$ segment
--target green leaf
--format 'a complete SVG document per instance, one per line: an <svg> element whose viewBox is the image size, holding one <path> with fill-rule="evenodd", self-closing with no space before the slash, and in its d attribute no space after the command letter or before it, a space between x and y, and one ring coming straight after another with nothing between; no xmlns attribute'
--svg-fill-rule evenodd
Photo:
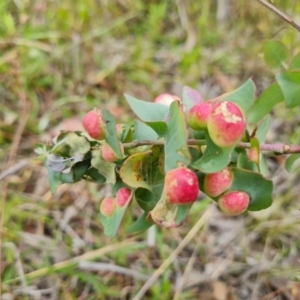
<svg viewBox="0 0 300 300"><path fill-rule="evenodd" d="M232 168L233 175L234 178L231 186L228 191L243 191L247 193L250 197L250 202L248 210L252 211L256 211L268 208L272 203L272 196L273 184L271 180L264 178L261 174L246 170L236 168Z"/></svg>
<svg viewBox="0 0 300 300"><path fill-rule="evenodd" d="M193 204L183 205L176 205L168 202L165 198L164 193L161 198L158 202L154 208L154 209L149 212L147 220L151 221L160 226L167 228L172 228L181 226L187 218L190 208Z"/></svg>
<svg viewBox="0 0 300 300"><path fill-rule="evenodd" d="M61 179L60 178L60 172L55 171L50 168L50 167L46 165L46 167L48 171L48 180L50 187L51 192L53 195L56 191L58 186L63 183Z"/></svg>
<svg viewBox="0 0 300 300"><path fill-rule="evenodd" d="M182 102L185 109L185 113L187 114L192 107L197 104L204 102L204 100L200 92L187 86L184 86L182 92Z"/></svg>
<svg viewBox="0 0 300 300"><path fill-rule="evenodd" d="M156 132L149 126L141 121L135 120L134 123L133 140L137 141L144 140L157 140L158 138L158 136Z"/></svg>
<svg viewBox="0 0 300 300"><path fill-rule="evenodd" d="M213 173L221 170L225 168L230 162L231 154L235 147L234 146L229 148L221 148L215 145L211 139L206 129L206 134L207 146L203 155L200 159L194 162L191 166L196 169L201 171L204 173Z"/></svg>
<svg viewBox="0 0 300 300"><path fill-rule="evenodd" d="M135 188L139 188L139 187L147 189L151 191L151 188L148 183L144 180L143 176L142 171L143 160L149 158L149 156L152 152L153 151L149 150L144 152L134 154L128 157L123 164L120 170L120 176L124 183L131 187Z"/></svg>
<svg viewBox="0 0 300 300"><path fill-rule="evenodd" d="M104 232L108 237L113 238L117 232L126 210L131 201L130 199L132 198L133 194L132 192L130 198L127 202L123 207L118 207L116 204L116 209L112 215L108 217L102 214L100 210L99 215L99 217L104 228Z"/></svg>
<svg viewBox="0 0 300 300"><path fill-rule="evenodd" d="M90 149L90 143L85 137L79 136L74 132L68 131L67 132L63 132L57 137L57 141L55 145L53 147L51 151L53 153L60 156L65 157L72 157L77 155L75 154L81 154L82 156L87 153Z"/></svg>
<svg viewBox="0 0 300 300"><path fill-rule="evenodd" d="M129 233L136 233L144 231L148 229L155 224L151 223L153 222L148 222L147 219L148 212L144 212L141 217L140 217L133 223L128 227L126 231Z"/></svg>
<svg viewBox="0 0 300 300"><path fill-rule="evenodd" d="M300 70L300 50L295 57L294 57L289 66L288 70L291 71Z"/></svg>
<svg viewBox="0 0 300 300"><path fill-rule="evenodd" d="M269 173L269 170L268 165L266 159L264 155L261 155L260 162L260 173L265 177L267 177Z"/></svg>
<svg viewBox="0 0 300 300"><path fill-rule="evenodd" d="M264 143L270 126L271 121L271 117L270 115L266 115L259 124L256 131L255 136L258 140L260 143Z"/></svg>
<svg viewBox="0 0 300 300"><path fill-rule="evenodd" d="M159 160L161 156L162 153L163 155L163 147L161 146L152 146L151 151L148 158L143 160L142 165L141 173L143 177L148 184L152 186L153 185L159 183L164 180L164 176L162 173L160 169Z"/></svg>
<svg viewBox="0 0 300 300"><path fill-rule="evenodd" d="M154 194L150 191L147 189L141 188L137 188L135 191L135 198L137 202L141 209L147 212L148 212L153 209L157 201L154 200L155 198Z"/></svg>
<svg viewBox="0 0 300 300"><path fill-rule="evenodd" d="M237 163L237 167L243 169L253 171L253 163L250 161L246 152L241 152L240 154L239 152Z"/></svg>
<svg viewBox="0 0 300 300"><path fill-rule="evenodd" d="M205 131L203 130L198 131L194 130L190 130L192 131L192 135L194 139L199 139L197 140L205 139Z"/></svg>
<svg viewBox="0 0 300 300"><path fill-rule="evenodd" d="M244 84L237 89L231 92L225 94L223 100L227 100L236 103L243 111L246 114L249 109L252 105L255 99L255 87L254 83L252 79L248 79Z"/></svg>
<svg viewBox="0 0 300 300"><path fill-rule="evenodd" d="M147 212L148 212L153 209L161 197L164 185L162 179L162 181L153 185L151 185L152 190L150 191L146 189L142 188L137 188L135 191L135 198L137 202L141 209Z"/></svg>
<svg viewBox="0 0 300 300"><path fill-rule="evenodd" d="M277 41L266 41L264 45L264 57L265 61L270 67L274 67L275 68L285 66L285 61L287 60L289 52L285 45L281 42Z"/></svg>
<svg viewBox="0 0 300 300"><path fill-rule="evenodd" d="M123 155L120 146L120 142L117 136L116 128L116 124L115 119L112 114L108 111L103 109L102 114L106 124L106 128L107 134L105 139L107 143L113 150L119 159L123 158Z"/></svg>
<svg viewBox="0 0 300 300"><path fill-rule="evenodd" d="M283 101L284 97L279 85L275 82L272 84L259 96L250 109L248 115L248 123L250 124L254 124L258 122L264 118L271 111L275 105Z"/></svg>
<svg viewBox="0 0 300 300"><path fill-rule="evenodd" d="M294 162L300 158L300 154L293 154L291 155L286 159L285 164L285 169L289 172L291 172Z"/></svg>
<svg viewBox="0 0 300 300"><path fill-rule="evenodd" d="M73 183L77 182L82 179L82 178L90 166L90 161L86 160L87 161L81 161L74 164L72 166L69 171L70 172L66 172L66 170L62 172L60 172L60 179L61 179L63 183Z"/></svg>
<svg viewBox="0 0 300 300"><path fill-rule="evenodd" d="M167 134L168 128L167 124L164 122L146 122L146 124L152 128L158 135L159 137L163 137Z"/></svg>
<svg viewBox="0 0 300 300"><path fill-rule="evenodd" d="M238 159L238 157L239 153L244 152L245 152L245 149L237 148L235 148L232 152L230 160L232 163L237 163Z"/></svg>
<svg viewBox="0 0 300 300"><path fill-rule="evenodd" d="M182 225L186 219L188 215L191 205L181 205L179 206L178 207L178 211L177 209L176 217L175 221L176 227Z"/></svg>
<svg viewBox="0 0 300 300"><path fill-rule="evenodd" d="M200 157L202 156L202 154L200 146L191 147L190 145L189 150L190 153L192 158L192 162L197 160L201 158Z"/></svg>
<svg viewBox="0 0 300 300"><path fill-rule="evenodd" d="M48 171L48 180L50 185L51 193L55 193L58 185L65 183L73 183L77 182L82 179L82 178L90 166L90 162L87 160L83 161L81 161L76 163L72 165L68 172L64 173L65 172L59 172L55 171L50 167L47 164L46 167Z"/></svg>
<svg viewBox="0 0 300 300"><path fill-rule="evenodd" d="M164 136L167 132L168 128L166 122L169 108L166 105L158 103L152 103L140 100L126 94L125 93L125 98L133 111L139 118L150 126L160 137Z"/></svg>
<svg viewBox="0 0 300 300"><path fill-rule="evenodd" d="M152 186L152 191L154 195L154 199L155 203L157 203L161 197L164 187L164 181L162 181L157 183L153 185Z"/></svg>
<svg viewBox="0 0 300 300"><path fill-rule="evenodd" d="M75 163L71 168L71 172L69 173L73 173L73 182L76 182L82 179L82 178L86 172L90 167L90 162L89 160L85 160ZM64 176L64 173L63 174Z"/></svg>
<svg viewBox="0 0 300 300"><path fill-rule="evenodd" d="M191 160L191 156L188 148L187 141L187 132L185 116L182 107L178 101L175 101L171 103L170 109L170 113L169 128L165 141L165 173L172 169L177 168L181 164L188 165Z"/></svg>
<svg viewBox="0 0 300 300"><path fill-rule="evenodd" d="M95 150L91 151L92 153L91 166L98 170L98 172L106 178L106 184L115 184L116 180L115 168L116 166L114 163L105 161L102 157L101 154L101 150L99 149L100 150Z"/></svg>
<svg viewBox="0 0 300 300"><path fill-rule="evenodd" d="M85 174L87 180L95 182L99 184L102 184L106 182L106 178L101 174L99 172L96 168L92 167L90 168L89 168Z"/></svg>
<svg viewBox="0 0 300 300"><path fill-rule="evenodd" d="M292 108L297 106L300 105L300 72L283 72L276 75L276 79L281 89L284 96L285 103L287 108Z"/></svg>
<svg viewBox="0 0 300 300"><path fill-rule="evenodd" d="M132 135L133 135L132 132L132 126L125 124L123 124L123 129L124 127L122 134L121 141L124 143L131 142L133 140Z"/></svg>

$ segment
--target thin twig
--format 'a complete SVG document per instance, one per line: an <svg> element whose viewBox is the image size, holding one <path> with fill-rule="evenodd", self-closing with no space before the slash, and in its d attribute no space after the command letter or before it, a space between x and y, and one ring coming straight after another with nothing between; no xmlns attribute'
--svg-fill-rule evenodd
<svg viewBox="0 0 300 300"><path fill-rule="evenodd" d="M264 151L275 152L281 154L287 154L296 153L300 153L300 145L293 145L287 144L280 143L276 144L260 144L260 150ZM246 148L250 149L251 147L250 143L247 143L241 142L237 144L237 148Z"/></svg>
<svg viewBox="0 0 300 300"><path fill-rule="evenodd" d="M201 228L206 223L209 218L211 214L211 209L209 208L202 216L188 233L182 241L178 246L171 254L162 264L152 275L149 279L134 297L133 300L138 300L142 299L145 294L148 290L165 271L174 261L179 254L191 241Z"/></svg>
<svg viewBox="0 0 300 300"><path fill-rule="evenodd" d="M260 144L260 150L263 151L275 152L279 154L285 154L300 153L300 145L294 145L279 143L277 144ZM163 140L144 140L140 141L136 141L128 143L124 143L123 146L125 148L132 148L145 145L159 145L163 146L166 142ZM188 145L206 145L208 141L204 140L200 140L190 139L188 141ZM241 148L250 149L251 147L250 143L241 142L236 145L237 148Z"/></svg>
<svg viewBox="0 0 300 300"><path fill-rule="evenodd" d="M275 6L264 0L258 0L258 1L272 11L276 14L286 22L290 24L292 26L297 30L300 32L300 26L293 21L293 20L284 13L277 8Z"/></svg>

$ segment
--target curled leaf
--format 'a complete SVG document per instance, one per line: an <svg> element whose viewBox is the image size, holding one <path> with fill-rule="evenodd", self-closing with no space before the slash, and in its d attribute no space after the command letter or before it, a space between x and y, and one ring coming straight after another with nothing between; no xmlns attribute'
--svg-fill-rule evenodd
<svg viewBox="0 0 300 300"><path fill-rule="evenodd" d="M128 157L123 164L120 170L120 176L122 179L124 183L133 188L144 188L150 190L152 189L143 177L142 168L144 158L145 159L147 159L152 152L151 150L147 150L149 151L134 154Z"/></svg>
<svg viewBox="0 0 300 300"><path fill-rule="evenodd" d="M110 184L115 184L116 180L115 168L116 166L114 163L105 161L102 157L100 148L99 150L93 150L92 153L91 166L95 168L98 172L106 178L106 182L107 184L112 183Z"/></svg>

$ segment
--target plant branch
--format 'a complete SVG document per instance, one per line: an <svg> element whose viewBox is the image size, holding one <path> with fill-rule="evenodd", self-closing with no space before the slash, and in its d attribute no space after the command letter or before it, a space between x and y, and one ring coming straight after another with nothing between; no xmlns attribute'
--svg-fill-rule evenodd
<svg viewBox="0 0 300 300"><path fill-rule="evenodd" d="M272 11L276 14L286 22L290 24L292 26L297 30L300 32L300 26L297 24L289 17L280 10L273 5L268 2L264 0L258 0L258 1Z"/></svg>
<svg viewBox="0 0 300 300"><path fill-rule="evenodd" d="M287 144L280 143L276 144L261 144L260 146L260 150L263 151L275 152L281 154L285 154L300 153L300 145L293 145ZM237 146L239 148L246 148L250 149L251 147L250 143L239 142Z"/></svg>
<svg viewBox="0 0 300 300"><path fill-rule="evenodd" d="M260 146L260 150L262 151L275 152L281 154L285 154L300 153L300 145L293 145L287 144L280 143L276 144L261 144ZM125 148L132 148L140 146L149 145L159 145L163 146L165 144L164 140L143 140L141 141L136 141L128 143L124 143L123 146ZM207 144L206 140L201 140L189 139L188 141L188 145L205 145ZM250 149L251 147L250 143L241 142L239 143L238 143L236 147L239 148Z"/></svg>

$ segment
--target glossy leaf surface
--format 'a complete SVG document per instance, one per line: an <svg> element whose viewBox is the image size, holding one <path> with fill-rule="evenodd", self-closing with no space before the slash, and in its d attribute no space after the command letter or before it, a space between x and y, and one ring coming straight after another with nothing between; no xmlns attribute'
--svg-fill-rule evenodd
<svg viewBox="0 0 300 300"><path fill-rule="evenodd" d="M187 137L186 122L184 113L182 107L178 101L173 101L170 107L170 119L168 124L169 128L165 141L165 173L172 169L176 168L181 164L188 165L191 160L191 155L190 155L187 143Z"/></svg>
<svg viewBox="0 0 300 300"><path fill-rule="evenodd" d="M138 219L127 228L127 232L130 233L136 233L144 231L148 229L152 226L155 225L151 222L147 221L148 212L144 212Z"/></svg>
<svg viewBox="0 0 300 300"><path fill-rule="evenodd" d="M192 167L204 173L213 173L219 171L223 169L229 164L231 156L232 150L233 152L234 147L226 148L221 148L215 145L211 139L207 131L206 132L207 146L204 153L202 157L196 161L192 163Z"/></svg>
<svg viewBox="0 0 300 300"><path fill-rule="evenodd" d="M167 127L166 120L168 115L169 109L166 105L158 103L153 103L140 100L129 95L125 94L125 98L133 111L140 119L146 123L160 136L164 136L167 132Z"/></svg>
<svg viewBox="0 0 300 300"><path fill-rule="evenodd" d="M256 211L264 209L269 207L272 203L272 196L273 184L271 180L264 178L261 174L249 171L236 168L232 168L233 173L234 177L231 187L228 189L231 191L243 191L247 193L250 197L250 204L248 210L252 211Z"/></svg>
<svg viewBox="0 0 300 300"><path fill-rule="evenodd" d="M248 79L244 84L235 90L224 95L223 100L227 100L236 103L242 110L246 115L248 113L247 112L252 105L255 99L255 86L252 80L253 79Z"/></svg>
<svg viewBox="0 0 300 300"><path fill-rule="evenodd" d="M267 114L269 114L273 107L284 100L284 97L279 85L276 82L272 84L265 90L262 93L256 100L253 105L250 109L248 115L248 123L253 124L254 124L258 122L264 118Z"/></svg>
<svg viewBox="0 0 300 300"><path fill-rule="evenodd" d="M264 58L267 64L271 67L277 68L280 67L285 66L285 63L288 57L288 50L284 44L282 42L278 41L274 41L270 40L271 41L266 41L264 45Z"/></svg>
<svg viewBox="0 0 300 300"><path fill-rule="evenodd" d="M116 129L116 124L115 119L111 113L106 110L103 110L102 112L106 125L107 134L105 139L107 143L113 150L117 156L117 157L121 159L123 156L122 152L121 151L119 139L118 140Z"/></svg>
<svg viewBox="0 0 300 300"><path fill-rule="evenodd" d="M156 140L158 139L158 135L157 134L151 127L144 123L138 120L135 120L134 123L133 140L138 140L136 141L143 140Z"/></svg>
<svg viewBox="0 0 300 300"><path fill-rule="evenodd" d="M126 204L122 207L120 207L116 206L116 208L113 214L109 217L102 214L100 210L99 215L99 217L104 228L104 232L108 237L113 238L117 232L117 231L125 213L127 208L130 203L130 199L132 198L133 194L134 193L132 193Z"/></svg>
<svg viewBox="0 0 300 300"><path fill-rule="evenodd" d="M255 135L255 136L258 140L260 143L264 143L271 123L271 117L270 115L266 115L258 125Z"/></svg>

